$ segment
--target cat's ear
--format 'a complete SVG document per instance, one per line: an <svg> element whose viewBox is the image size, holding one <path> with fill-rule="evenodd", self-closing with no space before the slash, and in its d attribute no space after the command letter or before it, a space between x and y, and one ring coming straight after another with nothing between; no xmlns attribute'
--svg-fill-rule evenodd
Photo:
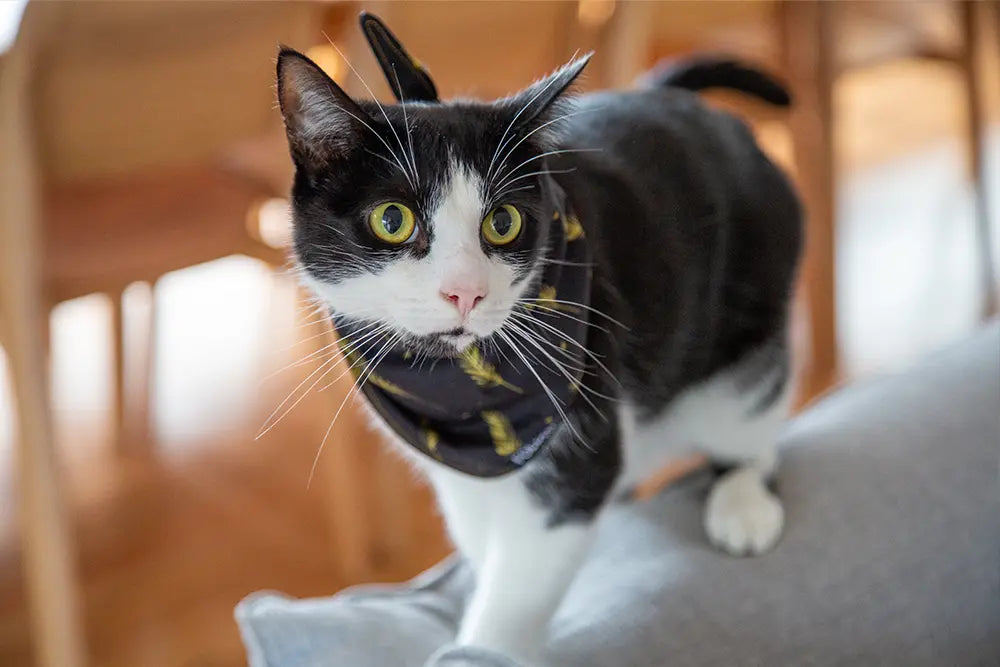
<svg viewBox="0 0 1000 667"><path fill-rule="evenodd" d="M345 155L360 142L360 135L366 124L371 125L370 119L364 110L331 79L322 69L306 56L290 48L281 47L277 63L277 82L278 98L292 154L296 161L312 164Z"/></svg>
<svg viewBox="0 0 1000 667"><path fill-rule="evenodd" d="M520 126L537 124L550 119L558 106L559 99L570 87L585 68L593 54L592 52L573 60L546 77L507 99L517 115L516 122Z"/></svg>
<svg viewBox="0 0 1000 667"><path fill-rule="evenodd" d="M370 13L362 11L359 18L362 31L397 100L438 102L438 96L435 84L426 68L416 59L409 55L398 39L381 19Z"/></svg>

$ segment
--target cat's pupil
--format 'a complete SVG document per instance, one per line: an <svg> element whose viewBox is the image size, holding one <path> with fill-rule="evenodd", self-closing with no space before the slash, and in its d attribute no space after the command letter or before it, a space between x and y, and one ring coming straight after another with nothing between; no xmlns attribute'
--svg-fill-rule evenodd
<svg viewBox="0 0 1000 667"><path fill-rule="evenodd" d="M382 216L382 223L384 230L390 234L394 234L402 227L403 221L403 214L401 210L398 206L393 205L386 208Z"/></svg>
<svg viewBox="0 0 1000 667"><path fill-rule="evenodd" d="M512 224L512 219L510 213L505 209L502 208L495 211L493 216L492 225L496 233L500 236L504 236L510 231Z"/></svg>

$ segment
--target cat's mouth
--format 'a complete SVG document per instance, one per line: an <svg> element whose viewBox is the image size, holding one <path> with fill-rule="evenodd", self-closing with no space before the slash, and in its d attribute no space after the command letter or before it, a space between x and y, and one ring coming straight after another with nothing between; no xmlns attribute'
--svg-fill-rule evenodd
<svg viewBox="0 0 1000 667"><path fill-rule="evenodd" d="M471 345L477 341L480 337L463 327L453 329L414 336L408 344L410 349L418 349L428 357L451 358L459 356Z"/></svg>
<svg viewBox="0 0 1000 667"><path fill-rule="evenodd" d="M476 340L477 336L462 327L460 327L447 331L434 334L431 337L437 341L453 348L457 351L462 351Z"/></svg>
<svg viewBox="0 0 1000 667"><path fill-rule="evenodd" d="M419 349L426 357L451 358L459 357L470 347L487 338L465 327L457 327L452 329L413 336L403 345L412 350Z"/></svg>

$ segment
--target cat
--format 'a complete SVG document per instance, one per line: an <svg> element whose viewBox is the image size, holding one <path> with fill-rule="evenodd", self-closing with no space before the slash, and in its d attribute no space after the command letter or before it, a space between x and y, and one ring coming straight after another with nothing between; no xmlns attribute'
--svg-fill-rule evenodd
<svg viewBox="0 0 1000 667"><path fill-rule="evenodd" d="M575 60L512 96L494 101L407 101L389 105L351 98L308 57L283 46L277 64L278 94L295 171L293 188L294 250L305 281L327 307L374 419L432 483L452 541L475 572L476 584L460 625L456 643L493 649L532 667L544 666L547 625L586 554L601 509L672 458L694 447L730 468L713 484L703 517L709 541L733 555L758 555L776 545L784 525L783 507L768 485L777 465L776 438L788 410L791 383L786 324L803 233L801 206L786 176L761 152L747 126L733 115L704 106L694 91L715 86L738 89L780 106L790 101L778 83L756 70L726 60L700 60L654 72L637 90L573 94L572 86L591 56Z"/></svg>

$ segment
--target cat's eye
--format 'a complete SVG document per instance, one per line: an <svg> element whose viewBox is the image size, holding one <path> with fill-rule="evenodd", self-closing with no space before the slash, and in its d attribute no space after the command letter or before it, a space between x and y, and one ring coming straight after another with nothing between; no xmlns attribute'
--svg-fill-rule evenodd
<svg viewBox="0 0 1000 667"><path fill-rule="evenodd" d="M496 208L487 215L482 223L482 234L485 240L492 245L499 246L509 244L517 238L521 230L522 224L522 217L519 211L513 205L505 204Z"/></svg>
<svg viewBox="0 0 1000 667"><path fill-rule="evenodd" d="M369 216L369 226L378 239L384 242L396 245L406 243L414 236L415 224L415 218L412 210L403 204L396 202L386 202L375 208Z"/></svg>

